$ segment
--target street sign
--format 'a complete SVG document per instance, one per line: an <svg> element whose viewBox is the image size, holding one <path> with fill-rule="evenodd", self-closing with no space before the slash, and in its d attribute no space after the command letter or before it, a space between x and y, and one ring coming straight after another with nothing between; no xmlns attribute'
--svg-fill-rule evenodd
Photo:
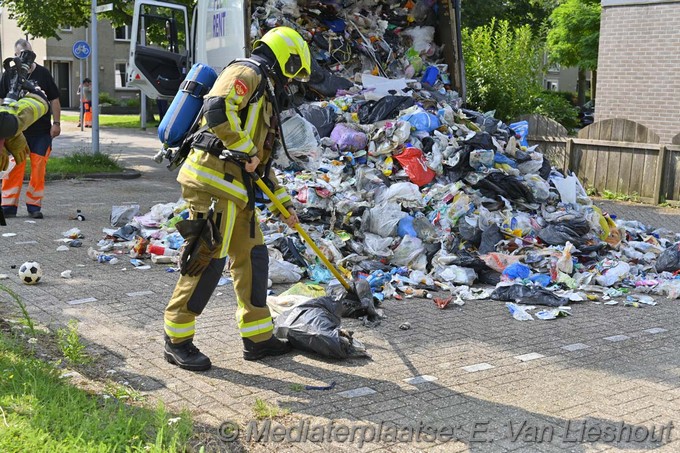
<svg viewBox="0 0 680 453"><path fill-rule="evenodd" d="M88 43L84 41L76 41L74 44L72 49L74 57L78 59L85 59L89 57L91 53L91 49Z"/></svg>
<svg viewBox="0 0 680 453"><path fill-rule="evenodd" d="M113 3L109 3L109 4L98 5L96 8L96 13L100 13L110 11L114 10L113 9Z"/></svg>

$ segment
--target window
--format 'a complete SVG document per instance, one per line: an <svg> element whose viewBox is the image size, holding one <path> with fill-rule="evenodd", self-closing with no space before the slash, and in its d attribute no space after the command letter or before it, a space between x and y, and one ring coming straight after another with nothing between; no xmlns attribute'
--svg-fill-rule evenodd
<svg viewBox="0 0 680 453"><path fill-rule="evenodd" d="M126 76L126 62L115 62L115 88L117 89L126 88L127 81Z"/></svg>
<svg viewBox="0 0 680 453"><path fill-rule="evenodd" d="M130 41L130 29L131 28L126 25L120 27L116 27L114 30L114 39L118 41Z"/></svg>
<svg viewBox="0 0 680 453"><path fill-rule="evenodd" d="M70 26L60 26L59 29L61 31L68 32L72 32L72 27Z"/></svg>

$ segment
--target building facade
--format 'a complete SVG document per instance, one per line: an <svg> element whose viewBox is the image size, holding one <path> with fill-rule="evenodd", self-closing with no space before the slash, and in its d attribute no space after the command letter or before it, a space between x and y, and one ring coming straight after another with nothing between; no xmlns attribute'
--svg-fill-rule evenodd
<svg viewBox="0 0 680 453"><path fill-rule="evenodd" d="M46 67L52 74L59 89L62 108L79 109L79 98L77 92L81 79L80 62L73 54L73 44L77 41L81 40L91 44L90 30L86 28L73 29L67 28L57 31L61 39L51 38L46 39L27 36L8 15L7 9L0 8L0 58L3 60L14 55L14 44L19 38L29 39L36 55L36 62ZM139 90L126 88L126 66L130 47L129 26L114 28L108 20L100 20L98 24L99 60L99 94L106 93L124 105L138 102ZM82 78L88 77L92 79L92 69L89 58L83 61L83 71Z"/></svg>
<svg viewBox="0 0 680 453"><path fill-rule="evenodd" d="M625 118L643 124L658 133L662 143L670 143L673 137L680 133L680 56L678 52L680 45L680 1L650 0L602 0L602 9L598 64L597 99L595 114L595 121L614 118Z"/></svg>

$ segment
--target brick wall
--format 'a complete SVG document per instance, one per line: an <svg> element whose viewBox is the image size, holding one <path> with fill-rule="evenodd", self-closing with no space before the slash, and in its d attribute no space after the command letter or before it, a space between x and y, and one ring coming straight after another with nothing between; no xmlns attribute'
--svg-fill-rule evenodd
<svg viewBox="0 0 680 453"><path fill-rule="evenodd" d="M624 118L641 123L658 133L662 143L669 143L674 136L680 133L680 1L662 4L603 7L602 12L599 48L595 120Z"/></svg>

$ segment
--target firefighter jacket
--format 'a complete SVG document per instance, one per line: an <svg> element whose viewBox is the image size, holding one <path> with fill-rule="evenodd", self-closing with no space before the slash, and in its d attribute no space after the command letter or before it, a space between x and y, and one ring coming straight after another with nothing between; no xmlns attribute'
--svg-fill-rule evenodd
<svg viewBox="0 0 680 453"><path fill-rule="evenodd" d="M27 149L27 142L22 132L48 112L49 104L44 99L37 95L32 94L28 94L10 106L0 106L0 112L6 112L15 116L18 120L18 128L16 134L9 138L5 139L4 148L13 155L22 152Z"/></svg>
<svg viewBox="0 0 680 453"><path fill-rule="evenodd" d="M263 75L259 74L252 66L237 62L225 67L204 100L202 125L206 125L215 136L220 139L226 149L258 157L261 161L256 171L267 180L274 193L285 207L292 206L292 201L285 188L280 186L268 162L272 158L274 137L276 133L274 108L266 93L259 90ZM219 198L227 198L233 201L240 209L244 209L252 196L252 182L239 164L229 160L224 160L208 152L194 148L190 152L179 173L177 179L180 184L191 189L206 191ZM276 208L270 203L269 210L276 213ZM268 175L264 175L265 169L269 169Z"/></svg>

